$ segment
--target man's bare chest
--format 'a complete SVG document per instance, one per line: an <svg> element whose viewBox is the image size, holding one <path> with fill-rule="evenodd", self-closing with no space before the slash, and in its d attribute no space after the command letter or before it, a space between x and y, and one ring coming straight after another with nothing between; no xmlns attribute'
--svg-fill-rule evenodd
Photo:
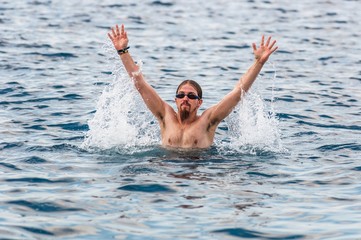
<svg viewBox="0 0 361 240"><path fill-rule="evenodd" d="M209 139L210 137L206 127L201 121L196 121L191 124L182 125L177 122L173 122L169 122L163 130L162 128L162 138L163 144L170 146L179 147L208 147L209 143Z"/></svg>

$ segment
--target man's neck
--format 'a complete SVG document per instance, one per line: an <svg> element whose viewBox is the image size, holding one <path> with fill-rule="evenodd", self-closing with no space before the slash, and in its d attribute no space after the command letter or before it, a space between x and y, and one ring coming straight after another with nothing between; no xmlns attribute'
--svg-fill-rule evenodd
<svg viewBox="0 0 361 240"><path fill-rule="evenodd" d="M180 113L177 114L177 115L179 123L182 125L189 125L196 121L198 118L197 114L196 113L192 114L190 114L187 118L182 120L181 115L180 117Z"/></svg>

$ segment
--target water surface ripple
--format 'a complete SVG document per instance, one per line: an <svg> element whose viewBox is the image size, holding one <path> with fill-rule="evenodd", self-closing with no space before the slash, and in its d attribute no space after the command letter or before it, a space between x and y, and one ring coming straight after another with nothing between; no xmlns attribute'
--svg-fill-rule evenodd
<svg viewBox="0 0 361 240"><path fill-rule="evenodd" d="M94 1L0 1L0 174L0 239L270 239L361 239L361 162L361 58L361 15L355 10L361 8L358 0L322 1L204 1ZM203 87L204 101L202 110L216 103L230 90L252 62L251 42L257 42L262 34L272 35L280 48L265 66L247 101L228 119L221 123L216 135L216 144L209 150L188 152L167 150L160 147L155 121L122 82L115 84L114 74L122 74L117 57L110 47L106 34L115 23L124 23L128 30L131 52L136 60L143 63L142 69L150 83L165 100L173 105L175 87L185 78L197 80ZM120 131L109 131L101 138L88 140L111 147L83 148L86 135L97 120L102 104L108 104L101 121L123 124L120 120L109 118L123 114L138 123L125 123ZM119 91L119 105L107 102L115 86ZM116 144L118 140L128 142L127 146ZM136 133L130 140L125 135ZM147 135L153 127L155 134Z"/></svg>

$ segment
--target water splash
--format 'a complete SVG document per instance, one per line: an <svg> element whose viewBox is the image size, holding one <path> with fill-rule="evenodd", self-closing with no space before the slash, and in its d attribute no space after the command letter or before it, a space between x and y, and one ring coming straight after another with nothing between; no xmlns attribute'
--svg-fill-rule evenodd
<svg viewBox="0 0 361 240"><path fill-rule="evenodd" d="M88 149L97 149L106 150L111 149L134 151L143 147L151 146L157 144L159 145L160 139L160 135L158 123L148 110L134 86L132 81L124 71L118 71L123 68L119 68L114 72L114 79L112 83L104 89L97 103L96 112L93 118L88 122L89 128L81 148Z"/></svg>
<svg viewBox="0 0 361 240"><path fill-rule="evenodd" d="M112 46L108 44L104 48L110 58L110 62L116 63L112 72L114 77L113 82L108 86L106 86L98 101L94 117L88 122L89 130L81 147L87 150L94 149L106 150L115 149L123 153L132 153L142 151L160 144L160 130L157 121L147 108L134 86L133 81L129 78L117 56L114 56ZM215 140L215 147L223 153L239 153L256 154L260 152L281 152L285 150L282 146L278 123L273 106L273 86L272 88L272 97L270 106L266 106L265 101L256 93L249 92L243 96L242 100L226 120L228 127L226 134L226 140ZM274 74L272 82L275 82L276 74ZM138 65L141 71L141 61Z"/></svg>
<svg viewBox="0 0 361 240"><path fill-rule="evenodd" d="M152 147L160 144L160 132L158 123L146 107L139 94L128 77L123 75L119 75L115 77L114 82L105 88L97 103L96 112L93 119L88 122L89 130L83 143L82 147L87 149L94 148L103 150L116 149L122 152L133 152L142 151L146 148ZM257 154L267 152L284 152L285 150L282 145L279 127L279 121L276 116L271 101L271 106L266 106L266 104L259 94L250 92L244 96L242 100L226 120L228 128L226 135L227 141L217 140L215 145L220 152L233 153Z"/></svg>
<svg viewBox="0 0 361 240"><path fill-rule="evenodd" d="M228 137L227 141L224 141L217 144L222 150L252 154L259 154L269 152L276 153L287 152L287 150L283 147L279 125L279 120L276 115L274 107L274 85L276 77L276 71L271 79L272 83L272 88L270 104L266 104L259 93L251 91L243 94L241 102L236 107L232 113L225 120L228 127L228 131L227 133Z"/></svg>
<svg viewBox="0 0 361 240"><path fill-rule="evenodd" d="M243 152L254 154L258 152L280 152L284 151L281 141L281 135L279 129L279 122L273 111L267 111L265 104L260 95L253 93L247 93L247 94L226 120L228 127L228 134L229 140L219 144L220 147L228 149L232 151Z"/></svg>

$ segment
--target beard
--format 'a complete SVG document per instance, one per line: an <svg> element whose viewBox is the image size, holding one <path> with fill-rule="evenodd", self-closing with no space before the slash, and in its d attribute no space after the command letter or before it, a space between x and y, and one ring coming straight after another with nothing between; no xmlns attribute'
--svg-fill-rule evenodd
<svg viewBox="0 0 361 240"><path fill-rule="evenodd" d="M189 103L186 102L181 105L180 114L181 121L183 121L189 118L190 114L190 111L186 108L182 109L183 104L184 105L188 107L189 109L190 107Z"/></svg>
<svg viewBox="0 0 361 240"><path fill-rule="evenodd" d="M180 115L181 120L183 121L189 118L190 112L187 110L181 110Z"/></svg>

